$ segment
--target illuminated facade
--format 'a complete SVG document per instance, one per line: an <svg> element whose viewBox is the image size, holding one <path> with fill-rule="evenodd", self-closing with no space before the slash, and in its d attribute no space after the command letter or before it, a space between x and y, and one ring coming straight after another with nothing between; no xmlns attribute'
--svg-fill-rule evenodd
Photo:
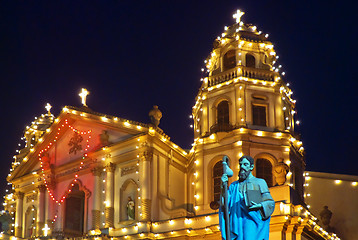
<svg viewBox="0 0 358 240"><path fill-rule="evenodd" d="M83 108L65 107L56 119L49 111L34 122L26 131L27 145L15 158L8 180L14 188L6 197L5 209L14 216L14 226L8 231L12 235L20 238L41 237L54 238L58 236L100 238L107 236L116 239L164 239L168 238L187 239L197 238L220 239L217 211L220 194L221 158L227 154L236 177L239 156L250 155L255 159L254 175L265 179L277 205L271 219L270 239L337 239L317 225L316 220L305 207L303 186L304 182L304 148L295 133L295 102L292 98L292 92L284 82L283 75L275 64L278 58L267 36L249 24L244 24L240 19L243 13L237 12L235 24L225 28L225 32L215 40L214 48L207 59L201 86L192 110L194 142L190 152L180 148L155 124L144 124L94 112L86 106L87 91L81 91ZM130 218L128 211L130 201L134 202L134 216Z"/></svg>

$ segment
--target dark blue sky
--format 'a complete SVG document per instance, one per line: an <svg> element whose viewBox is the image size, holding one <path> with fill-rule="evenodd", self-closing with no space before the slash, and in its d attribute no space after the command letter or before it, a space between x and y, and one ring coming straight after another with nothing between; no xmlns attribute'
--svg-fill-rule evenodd
<svg viewBox="0 0 358 240"><path fill-rule="evenodd" d="M356 105L358 101L356 79L358 39L354 6L339 2L333 4L323 1L308 3L301 1L270 1L96 1L2 1L0 12L1 98L1 182L5 181L12 159L25 127L37 116L45 112L44 106L48 102L53 105L52 111L56 116L64 105L80 106L79 91L84 86L91 92L87 102L92 110L142 122L149 122L148 113L155 103L164 114L160 126L174 142L185 148L189 147L192 141L189 116L199 86L203 61L211 51L213 40L223 32L224 26L233 24L232 15L238 8L246 12L242 19L245 23L252 23L265 33L269 33L286 75L286 80L291 84L297 104L298 117L302 123L299 129L307 155L307 170L358 175L355 146L358 135Z"/></svg>

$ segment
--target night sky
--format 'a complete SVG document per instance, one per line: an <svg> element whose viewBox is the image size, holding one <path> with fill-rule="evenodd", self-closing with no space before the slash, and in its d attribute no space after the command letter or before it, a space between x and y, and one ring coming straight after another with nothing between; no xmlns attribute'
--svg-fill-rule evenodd
<svg viewBox="0 0 358 240"><path fill-rule="evenodd" d="M297 100L298 118L301 122L299 129L306 152L307 170L358 175L356 149L358 133L356 103L358 103L356 78L358 38L355 14L356 6L339 1L335 5L324 1L314 1L307 3L299 1L127 1L2 1L0 8L0 34L1 120L1 185L5 185L12 158L25 128L38 116L46 112L44 107L48 101L53 107L51 111L56 117L65 105L82 106L78 94L83 86L91 92L87 99L88 106L95 111L145 123L149 122L148 111L156 104L163 113L160 126L172 141L184 148L190 148L193 138L189 115L200 85L201 69L204 65L203 61L211 51L214 39L224 31L224 26L234 24L232 16L237 8L247 13L241 19L246 23L253 23L259 30L270 34L270 39L280 57L278 62L286 73L285 79L293 90L293 98Z"/></svg>

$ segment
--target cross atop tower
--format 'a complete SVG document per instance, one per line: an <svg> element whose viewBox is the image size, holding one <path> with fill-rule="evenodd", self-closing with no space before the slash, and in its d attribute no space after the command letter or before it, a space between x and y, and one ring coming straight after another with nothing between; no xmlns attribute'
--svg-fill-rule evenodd
<svg viewBox="0 0 358 240"><path fill-rule="evenodd" d="M50 109L53 107L48 103L47 103L45 107L45 108L48 112L48 115L51 115Z"/></svg>
<svg viewBox="0 0 358 240"><path fill-rule="evenodd" d="M237 10L235 14L234 13L233 18L237 19L236 20L236 23L240 23L240 21L241 17L246 13L239 10Z"/></svg>
<svg viewBox="0 0 358 240"><path fill-rule="evenodd" d="M86 98L88 94L89 96L89 91L86 90L88 89L82 88L81 93L78 95L82 98L81 99L83 106L87 107L86 102Z"/></svg>

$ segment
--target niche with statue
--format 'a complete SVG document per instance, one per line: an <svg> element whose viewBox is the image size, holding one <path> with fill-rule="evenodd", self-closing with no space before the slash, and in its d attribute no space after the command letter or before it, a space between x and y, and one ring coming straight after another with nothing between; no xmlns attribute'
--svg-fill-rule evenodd
<svg viewBox="0 0 358 240"><path fill-rule="evenodd" d="M133 179L129 179L125 181L120 190L120 220L121 222L126 221L133 221L137 219L138 219L138 186L134 180Z"/></svg>

